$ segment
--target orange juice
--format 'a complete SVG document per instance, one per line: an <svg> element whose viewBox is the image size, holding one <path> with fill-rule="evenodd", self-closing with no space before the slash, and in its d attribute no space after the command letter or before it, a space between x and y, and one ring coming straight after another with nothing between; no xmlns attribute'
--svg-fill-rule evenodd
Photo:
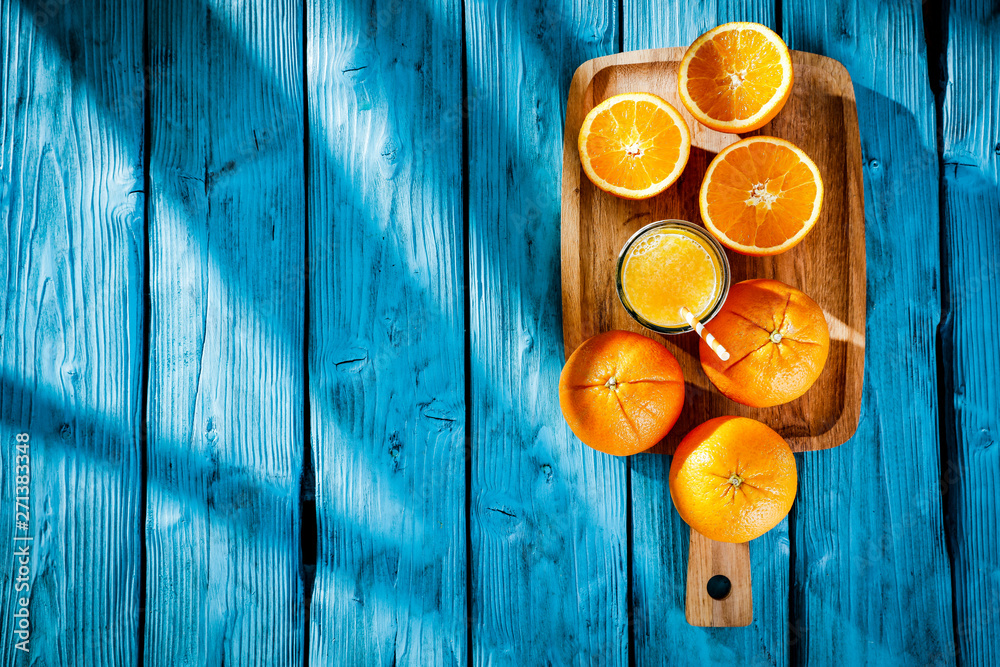
<svg viewBox="0 0 1000 667"><path fill-rule="evenodd" d="M686 306L696 317L704 322L712 317L724 301L724 292L728 291L729 271L724 252L715 240L699 227L682 221L665 221L647 226L628 242L619 259L619 295L625 308L644 326L665 333L678 333L691 330L681 312L681 308Z"/></svg>

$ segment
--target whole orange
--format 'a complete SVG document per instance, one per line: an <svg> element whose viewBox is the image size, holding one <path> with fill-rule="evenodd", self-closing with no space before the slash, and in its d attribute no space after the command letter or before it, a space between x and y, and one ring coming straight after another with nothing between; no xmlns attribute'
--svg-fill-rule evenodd
<svg viewBox="0 0 1000 667"><path fill-rule="evenodd" d="M611 331L594 336L583 343L571 354L562 371L559 386L560 405L565 419L576 436L587 445L599 451L618 456L630 455L650 448L664 438L677 420L684 400L684 383L682 371L676 359L662 344L638 334L624 331Z"/></svg>
<svg viewBox="0 0 1000 667"><path fill-rule="evenodd" d="M792 451L784 440L773 430L759 421L743 417L720 417L705 422L694 429L681 441L674 455L669 476L670 493L678 513L692 528L710 539L723 542L742 543L758 537L775 526L786 516L794 500L797 487L796 465Z"/></svg>
<svg viewBox="0 0 1000 667"><path fill-rule="evenodd" d="M730 353L729 361L722 361L703 340L700 345L701 366L713 384L727 397L739 403L753 407L768 407L786 403L799 397L811 387L823 370L829 351L829 334L827 324L821 308L803 292L776 280L757 279L741 282L732 287L723 308L706 327Z"/></svg>

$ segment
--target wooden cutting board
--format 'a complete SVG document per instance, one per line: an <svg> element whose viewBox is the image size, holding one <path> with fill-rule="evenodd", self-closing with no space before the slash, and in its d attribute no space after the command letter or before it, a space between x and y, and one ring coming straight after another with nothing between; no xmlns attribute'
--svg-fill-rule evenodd
<svg viewBox="0 0 1000 667"><path fill-rule="evenodd" d="M575 72L569 92L565 124L561 227L563 330L566 357L587 338L610 329L626 329L662 342L680 361L686 381L685 408L670 434L651 452L671 455L680 439L696 425L720 415L737 415L755 418L776 429L797 453L842 445L855 432L860 414L865 344L866 278L862 159L853 84L844 66L831 58L792 50L794 81L791 97L776 118L761 129L743 136L718 133L695 122L677 96L677 70L685 48L667 48L617 54L587 61ZM621 306L615 289L615 265L620 249L633 233L652 221L675 218L701 223L697 197L706 167L718 151L742 137L759 134L785 138L802 148L817 163L825 185L823 209L817 225L796 248L775 257L755 258L728 251L733 283L752 278L773 278L803 290L822 307L830 329L831 343L827 365L814 386L801 398L776 408L754 409L730 401L713 387L699 365L697 334L663 336L642 327ZM585 115L597 104L615 94L638 91L655 93L679 109L692 131L692 146L688 165L678 182L656 197L641 201L624 200L594 187L582 171L577 145L579 130ZM701 625L746 625L752 617L747 546L715 544L693 531L689 566L687 612L690 623ZM709 577L724 572L734 572L733 590L724 601L713 600L704 590Z"/></svg>

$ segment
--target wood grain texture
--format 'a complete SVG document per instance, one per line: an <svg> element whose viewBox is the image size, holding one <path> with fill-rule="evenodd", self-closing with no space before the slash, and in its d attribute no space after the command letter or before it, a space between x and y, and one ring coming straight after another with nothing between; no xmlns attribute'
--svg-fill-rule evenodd
<svg viewBox="0 0 1000 667"><path fill-rule="evenodd" d="M689 555L686 581L685 614L687 620L691 625L703 627L744 627L752 623L753 611L749 543L734 544L714 541L691 529ZM731 586L730 592L720 600L709 595L708 584L716 576L725 577Z"/></svg>
<svg viewBox="0 0 1000 667"><path fill-rule="evenodd" d="M148 397L147 612L144 661L146 665L267 665L300 663L303 657L303 594L299 571L299 486L303 454L304 186L301 5L294 1L260 2L174 0L149 4L150 73L150 362Z"/></svg>
<svg viewBox="0 0 1000 667"><path fill-rule="evenodd" d="M0 479L0 664L113 666L138 663L139 577L141 524L140 427L142 357L143 204L142 187L142 4L106 0L81 6L71 3L0 2L0 46L3 95L0 108L0 441L3 445ZM15 484L15 434L30 435L29 542L15 542ZM15 651L15 600L30 599L30 653ZM14 550L29 544L29 590L20 589Z"/></svg>
<svg viewBox="0 0 1000 667"><path fill-rule="evenodd" d="M671 656L671 663L697 665L739 662L748 665L784 665L788 663L788 588L789 554L786 520L749 545L753 588L754 620L747 628L704 628L689 626L684 615L689 529L677 514L670 499L668 481L670 458L659 454L642 454L632 458L631 469L633 544L634 643L637 664L657 664L665 654ZM773 2L762 0L747 2L658 2L650 0L625 0L625 50L687 46L702 33L720 23L737 20L749 20L775 27Z"/></svg>
<svg viewBox="0 0 1000 667"><path fill-rule="evenodd" d="M628 315L617 298L614 271L620 248L642 227L659 219L701 220L696 198L706 169L716 152L740 137L711 131L697 123L680 103L676 93L677 67L685 49L679 47L628 52L587 61L577 71L570 86L564 141L562 208L563 333L567 353L596 333L620 328L644 334L664 344L681 362L686 382L685 409L670 434L654 452L669 453L691 428L711 418L732 414L757 418L780 432L795 451L822 449L844 443L856 429L861 402L864 353L865 285L864 211L862 197L861 156L853 88L844 66L830 59L798 51L792 53L796 85L781 114L759 132L788 139L805 150L819 165L827 192L818 226L795 250L770 258L752 258L729 252L734 282L757 277L776 278L805 291L822 306L834 336L830 357L817 384L803 398L772 409L751 409L726 399L711 384L700 366L697 335L663 336L643 328ZM678 183L656 198L639 201L625 200L598 190L582 172L577 146L578 131L588 110L613 95L640 90L657 94L680 109L692 131L693 158ZM724 602L712 601L699 584L689 582L686 593L688 618L694 625L711 626L730 620L743 627L751 622L749 575L746 591L734 586L733 595ZM689 562L689 572L750 571L747 550L732 551L721 546L696 550L701 555L717 554L719 561ZM809 130L817 124L827 127L839 142ZM692 539L692 560L697 546Z"/></svg>
<svg viewBox="0 0 1000 667"><path fill-rule="evenodd" d="M787 609L789 564L787 519L749 544L752 581L753 621L748 627L694 627L686 619L686 585L689 569L689 528L677 513L670 499L668 483L670 457L657 454L640 454L632 458L634 640L636 664L659 664L669 655L669 664L696 665L742 663L753 665L787 665L789 629Z"/></svg>
<svg viewBox="0 0 1000 667"><path fill-rule="evenodd" d="M564 359L560 324L559 237L561 142L566 95L572 72L581 62L616 49L617 3L586 0L538 3L517 0L503 4L473 0L466 3L469 122L469 226L471 373L471 505L473 662L480 665L589 664L628 664L626 488L625 461L589 450L572 435L561 416L557 399L558 376Z"/></svg>
<svg viewBox="0 0 1000 667"><path fill-rule="evenodd" d="M1000 608L997 603L997 582L1000 578L1000 555L993 533L1000 520L1000 503L994 490L1000 478L1000 388L996 379L1000 370L1000 343L996 333L1000 320L1000 256L997 252L1000 227L1000 16L996 2L965 0L951 2L947 25L947 86L943 104L943 245L946 311L941 330L944 376L941 413L948 446L941 487L947 492L955 603L955 627L960 665L992 665L1000 655Z"/></svg>
<svg viewBox="0 0 1000 667"><path fill-rule="evenodd" d="M885 4L840 0L822 3L795 0L784 3L784 36L790 47L834 57L846 65L854 81L864 156L868 277L867 378L858 435L838 449L799 456L799 494L792 514L795 561L792 628L798 664L951 665L955 660L951 611L951 586L945 549L938 482L940 456L937 425L935 330L939 317L938 190L933 101L929 90L921 11L919 2Z"/></svg>
<svg viewBox="0 0 1000 667"><path fill-rule="evenodd" d="M458 665L467 663L466 587L464 338L463 328L461 6L453 1L353 0L333 2L307 2L309 138L310 282L309 366L312 439L317 478L318 562L310 625L310 658L313 665Z"/></svg>
<svg viewBox="0 0 1000 667"><path fill-rule="evenodd" d="M567 355L589 337L611 329L631 330L661 342L680 360L686 382L685 405L677 424L656 451L669 454L692 427L717 416L734 415L756 418L778 431L796 452L842 445L856 430L861 403L864 357L865 301L865 245L862 170L854 92L849 76L841 63L814 54L792 51L795 85L780 114L754 134L782 137L798 146L817 162L825 188L823 207L815 228L792 250L773 257L751 257L727 251L734 283L753 278L777 279L804 291L822 307L831 331L830 355L816 384L801 398L775 408L755 409L732 402L715 389L701 368L697 334L661 335L644 328L621 306L616 289L616 261L625 242L650 222L677 218L701 224L698 195L707 167L718 151L740 139L740 135L717 133L701 125L683 108L677 93L677 74L684 47L627 52L588 61L577 70L570 88L565 134L562 191L562 243L564 338ZM577 145L580 127L588 111L609 97L633 91L653 92L675 106L692 130L692 156L678 182L657 197L636 201L624 199L599 190L582 171ZM830 133L813 131L819 125Z"/></svg>

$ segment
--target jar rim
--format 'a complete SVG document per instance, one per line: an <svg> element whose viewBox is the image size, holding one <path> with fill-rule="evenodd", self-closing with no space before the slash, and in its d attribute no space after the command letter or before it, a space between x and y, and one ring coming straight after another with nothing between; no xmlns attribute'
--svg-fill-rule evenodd
<svg viewBox="0 0 1000 667"><path fill-rule="evenodd" d="M649 322L633 309L625 297L622 276L625 260L631 247L643 236L657 229L666 228L679 228L687 230L702 240L717 255L721 272L720 281L722 286L716 298L705 314L698 319L704 324L714 318L721 309L728 295L731 281L731 270L725 250L721 243L703 227L689 221L678 219L664 219L647 224L634 233L624 244L618 256L616 267L616 288L620 302L632 318L644 327L662 334L671 335L684 333L695 330L687 323L674 327L668 327Z"/></svg>

